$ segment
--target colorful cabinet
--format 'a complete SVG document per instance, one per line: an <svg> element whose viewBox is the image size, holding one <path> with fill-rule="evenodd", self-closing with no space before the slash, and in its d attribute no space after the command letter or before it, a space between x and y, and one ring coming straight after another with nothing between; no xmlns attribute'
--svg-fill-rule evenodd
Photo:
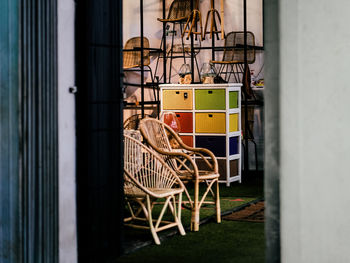
<svg viewBox="0 0 350 263"><path fill-rule="evenodd" d="M170 111L175 112L180 122L180 136L187 145L195 147L202 147L211 150L218 159L220 178L220 182L225 183L229 186L232 182L237 181L241 182L241 100L241 84L231 83L229 84L193 84L189 85L169 84L160 85L161 95L161 112Z"/></svg>

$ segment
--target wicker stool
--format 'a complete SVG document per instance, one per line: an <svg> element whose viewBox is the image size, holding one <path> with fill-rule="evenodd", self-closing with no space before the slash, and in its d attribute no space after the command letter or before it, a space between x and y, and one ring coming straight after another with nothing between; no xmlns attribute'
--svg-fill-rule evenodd
<svg viewBox="0 0 350 263"><path fill-rule="evenodd" d="M195 4L195 7L192 12L190 16L189 16L185 25L185 29L183 33L182 34L182 38L184 37L187 32L187 36L186 39L190 39L189 38L191 34L195 35L195 39L197 40L197 35L200 35L201 39L200 37L201 42L203 39L203 35L202 18L201 13L199 10L199 0L197 0ZM196 31L198 27L198 23L199 21L200 30L198 31Z"/></svg>
<svg viewBox="0 0 350 263"><path fill-rule="evenodd" d="M210 39L212 39L213 35L213 33L215 33L217 37L217 40L220 40L218 32L222 34L222 27L219 31L216 21L217 18L219 20L219 24L221 24L221 20L219 12L215 9L214 8L214 0L211 0L211 7L209 11L207 13L206 19L204 32L203 37L204 40L206 35L206 34L210 34ZM210 31L207 31L207 29L209 18L211 22L210 28Z"/></svg>
<svg viewBox="0 0 350 263"><path fill-rule="evenodd" d="M174 39L176 32L176 25L179 25L180 35L182 36L184 29L184 24L187 20L191 13L191 0L174 0L171 4L169 10L168 17L165 19L158 18L157 20L164 23L168 23L172 24L172 30L167 32L172 33L171 43L169 51L167 51L167 56L165 57L170 57L170 63L168 83L172 82L171 81L171 77L172 65L173 59L179 58L183 58L185 65L186 63L186 53L189 54L187 48L182 37L181 38L181 45L175 45L174 43ZM161 43L160 49L168 49L164 44L164 40L163 42L165 36L163 36ZM155 71L155 75L157 74L159 59L162 56L158 56ZM198 62L195 56L195 60L198 72L199 72ZM167 29L170 29L170 25L166 25ZM177 46L181 46L178 49ZM164 78L164 84L166 81ZM177 55L173 55L177 53Z"/></svg>

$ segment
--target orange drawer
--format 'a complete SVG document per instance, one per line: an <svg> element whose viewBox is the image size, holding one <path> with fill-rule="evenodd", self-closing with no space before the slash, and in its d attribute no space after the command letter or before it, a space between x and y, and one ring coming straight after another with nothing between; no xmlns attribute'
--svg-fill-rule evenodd
<svg viewBox="0 0 350 263"><path fill-rule="evenodd" d="M185 133L192 133L193 131L193 118L192 113L181 113L177 112L176 115L180 123L180 132Z"/></svg>
<svg viewBox="0 0 350 263"><path fill-rule="evenodd" d="M191 147L193 147L193 136L181 135L180 137L184 143L185 144Z"/></svg>

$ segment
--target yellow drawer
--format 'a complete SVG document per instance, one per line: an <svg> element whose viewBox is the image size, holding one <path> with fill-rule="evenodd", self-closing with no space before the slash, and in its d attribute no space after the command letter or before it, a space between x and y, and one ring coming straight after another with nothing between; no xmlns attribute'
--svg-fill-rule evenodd
<svg viewBox="0 0 350 263"><path fill-rule="evenodd" d="M230 123L229 121L229 132L234 132L239 130L239 124L238 120L239 122L238 114L230 114L229 119Z"/></svg>
<svg viewBox="0 0 350 263"><path fill-rule="evenodd" d="M225 128L226 121L225 120L225 113L196 113L196 118L195 129L197 133L225 133L226 129Z"/></svg>
<svg viewBox="0 0 350 263"><path fill-rule="evenodd" d="M192 90L163 90L163 109L168 110L191 110L192 108L193 97L192 96Z"/></svg>

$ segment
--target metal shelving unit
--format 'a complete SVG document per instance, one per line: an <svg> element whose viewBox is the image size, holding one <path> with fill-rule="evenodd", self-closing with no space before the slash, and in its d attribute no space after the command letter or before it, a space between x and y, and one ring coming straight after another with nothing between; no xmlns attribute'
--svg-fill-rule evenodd
<svg viewBox="0 0 350 263"><path fill-rule="evenodd" d="M210 47L206 46L194 47L194 37L192 33L190 37L191 43L191 57L190 55L191 60L192 78L193 84L199 84L194 81L194 56L195 50L211 49L212 60L215 60L215 51L223 51L225 47L215 45L215 34L213 35L211 45ZM247 42L247 0L243 0L243 20L244 42L244 73L247 69L247 47L248 49ZM262 104L259 102L255 102L247 100L246 85L248 84L243 82L242 93L243 97L242 102L242 112L244 109L245 123L245 130L248 130L248 105L254 105L255 103ZM247 146L244 152L244 173L249 173L249 150ZM164 48L163 53L163 62L164 80L166 80L166 51ZM166 26L163 22L163 46L166 47ZM162 0L163 10L163 18L165 18L166 0ZM246 135L243 139L246 145L248 145L248 139ZM263 47L255 46L254 48L257 50L263 50ZM194 0L191 0L191 10L193 10L194 4Z"/></svg>
<svg viewBox="0 0 350 263"><path fill-rule="evenodd" d="M140 84L136 84L126 83L128 87L129 86L139 86L141 89L141 101L136 103L131 103L124 101L124 110L133 109L140 109L141 111L142 119L145 115L145 109L154 109L155 105L157 108L157 116L159 116L160 109L159 90L159 82L153 83L145 83L144 74L145 70L144 69L144 62L141 58L141 71ZM160 49L150 48L144 48L144 15L143 0L140 0L140 39L141 37L140 44L140 48L135 48L131 50L123 50L126 51L138 51L141 53L140 56L142 59L144 56L144 51L146 50L158 52L162 51ZM145 88L153 88L156 87L156 96L155 100L151 101L145 101Z"/></svg>

